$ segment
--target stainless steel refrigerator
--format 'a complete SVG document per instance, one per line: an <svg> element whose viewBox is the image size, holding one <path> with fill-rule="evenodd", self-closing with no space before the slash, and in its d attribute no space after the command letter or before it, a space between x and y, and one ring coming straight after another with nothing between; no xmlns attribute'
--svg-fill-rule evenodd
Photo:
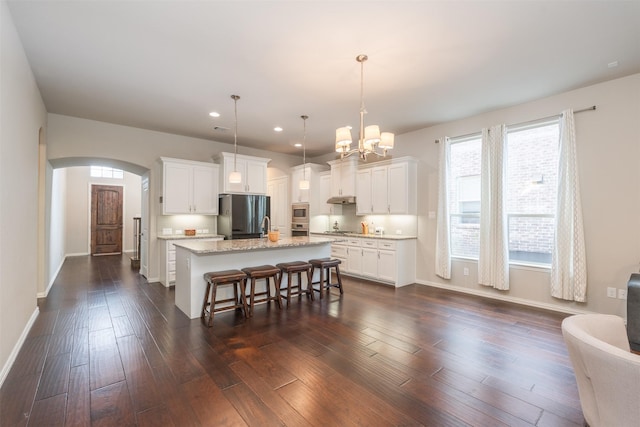
<svg viewBox="0 0 640 427"><path fill-rule="evenodd" d="M239 239L259 238L262 237L262 233L266 234L269 230L260 228L264 218L270 216L270 197L261 195L223 194L219 196L219 214L217 218L217 234L224 235L226 240Z"/></svg>

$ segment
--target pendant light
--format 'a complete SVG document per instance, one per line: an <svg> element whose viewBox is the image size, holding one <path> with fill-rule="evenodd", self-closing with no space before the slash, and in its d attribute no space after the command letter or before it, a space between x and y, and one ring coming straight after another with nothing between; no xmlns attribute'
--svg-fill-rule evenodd
<svg viewBox="0 0 640 427"><path fill-rule="evenodd" d="M300 116L303 120L303 145L302 143L303 151L303 179L299 183L299 190L308 190L310 187L310 182L306 178L306 121L309 117L305 115Z"/></svg>
<svg viewBox="0 0 640 427"><path fill-rule="evenodd" d="M238 184L242 182L242 177L241 173L237 169L237 163L236 159L237 155L237 102L241 97L237 95L231 95L231 97L234 101L234 112L235 116L234 135L234 166L233 170L229 175L228 179L229 183L234 184Z"/></svg>

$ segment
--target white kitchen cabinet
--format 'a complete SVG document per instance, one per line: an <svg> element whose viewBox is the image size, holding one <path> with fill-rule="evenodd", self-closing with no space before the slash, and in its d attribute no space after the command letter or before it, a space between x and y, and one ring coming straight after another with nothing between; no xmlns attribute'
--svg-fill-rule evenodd
<svg viewBox="0 0 640 427"><path fill-rule="evenodd" d="M361 276L362 272L362 251L360 239L354 238L349 238L347 242L347 264L348 268L346 272Z"/></svg>
<svg viewBox="0 0 640 427"><path fill-rule="evenodd" d="M346 242L332 243L332 256L341 259L344 265L340 270L347 275L361 277L371 280L390 284L399 287L415 283L416 259L416 239L404 239L398 240L370 238L349 238Z"/></svg>
<svg viewBox="0 0 640 427"><path fill-rule="evenodd" d="M395 250L390 250L378 249L377 277L381 280L391 282L396 282L397 276L397 259Z"/></svg>
<svg viewBox="0 0 640 427"><path fill-rule="evenodd" d="M331 167L331 195L334 197L355 196L356 184L357 158L350 158L348 159L341 159L328 162Z"/></svg>
<svg viewBox="0 0 640 427"><path fill-rule="evenodd" d="M182 239L168 240L161 239L163 240L159 240L161 261L160 266L160 281L165 287L169 287L175 282L176 266L176 260L175 243L185 240ZM212 241L223 240L223 237L192 237L188 239L196 239L200 241Z"/></svg>
<svg viewBox="0 0 640 427"><path fill-rule="evenodd" d="M388 185L388 166L372 167L371 174L372 202L371 202L373 214L385 214L389 213L389 203L388 195L392 192L405 192L404 185L398 188L393 188Z"/></svg>
<svg viewBox="0 0 640 427"><path fill-rule="evenodd" d="M356 209L358 215L377 214L415 214L417 210L417 163L415 159L409 158L401 158L388 161L378 162L372 165L368 165L358 170L357 175Z"/></svg>
<svg viewBox="0 0 640 427"><path fill-rule="evenodd" d="M221 152L216 158L222 167L221 168L220 177L222 193L231 194L245 193L250 194L267 194L267 166L270 159L243 155L237 155L235 162L235 168L241 175L241 183L229 183L228 178L229 174L234 171L234 153Z"/></svg>
<svg viewBox="0 0 640 427"><path fill-rule="evenodd" d="M371 168L358 170L356 176L356 215L367 215L372 213L372 195L371 172Z"/></svg>
<svg viewBox="0 0 640 427"><path fill-rule="evenodd" d="M361 275L368 278L377 279L378 277L378 256L377 241L372 239L364 239L362 242L362 258Z"/></svg>
<svg viewBox="0 0 640 427"><path fill-rule="evenodd" d="M320 210L320 204L326 202L326 200L321 200L319 188L320 184L320 174L327 172L327 167L322 165L312 163L302 164L291 168L291 203L310 203L311 214L314 215ZM304 178L309 182L309 190L300 190L300 183Z"/></svg>
<svg viewBox="0 0 640 427"><path fill-rule="evenodd" d="M161 158L163 172L162 199L162 211L163 215L183 214L218 215L218 165L210 163L190 161L179 159Z"/></svg>
<svg viewBox="0 0 640 427"><path fill-rule="evenodd" d="M319 207L318 214L323 215L342 215L342 205L338 204L330 204L325 202L331 197L331 175L329 171L320 174L319 179Z"/></svg>
<svg viewBox="0 0 640 427"><path fill-rule="evenodd" d="M332 243L331 248L331 257L341 260L340 268L341 272L345 272L349 271L348 260L348 246L343 242L335 242L337 243Z"/></svg>
<svg viewBox="0 0 640 427"><path fill-rule="evenodd" d="M272 228L278 228L281 237L290 237L291 231L290 206L289 199L289 176L281 176L270 180L269 178L267 188L267 195L270 196L270 209L271 215L270 219Z"/></svg>

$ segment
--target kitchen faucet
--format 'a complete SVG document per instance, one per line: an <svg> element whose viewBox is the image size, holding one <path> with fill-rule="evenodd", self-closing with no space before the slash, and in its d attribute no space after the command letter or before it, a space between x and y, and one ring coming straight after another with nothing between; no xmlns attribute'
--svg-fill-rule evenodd
<svg viewBox="0 0 640 427"><path fill-rule="evenodd" d="M267 229L266 233L268 236L268 234L271 229L270 224L270 220L269 216L264 216L261 223L261 228L264 238L265 232L264 234L265 225L266 223Z"/></svg>

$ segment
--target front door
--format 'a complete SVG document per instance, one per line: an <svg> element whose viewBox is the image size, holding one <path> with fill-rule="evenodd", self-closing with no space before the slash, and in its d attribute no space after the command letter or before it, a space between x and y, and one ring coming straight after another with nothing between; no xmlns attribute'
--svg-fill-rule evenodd
<svg viewBox="0 0 640 427"><path fill-rule="evenodd" d="M91 198L92 207L91 210L91 255L97 255L122 253L123 205L123 188L118 186L92 185Z"/></svg>

